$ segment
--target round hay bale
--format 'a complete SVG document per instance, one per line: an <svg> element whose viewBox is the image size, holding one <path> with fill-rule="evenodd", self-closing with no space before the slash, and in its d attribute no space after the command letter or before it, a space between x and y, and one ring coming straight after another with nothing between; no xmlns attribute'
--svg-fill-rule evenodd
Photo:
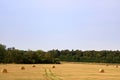
<svg viewBox="0 0 120 80"><path fill-rule="evenodd" d="M52 68L55 68L55 66L52 66Z"/></svg>
<svg viewBox="0 0 120 80"><path fill-rule="evenodd" d="M107 63L106 66L109 66Z"/></svg>
<svg viewBox="0 0 120 80"><path fill-rule="evenodd" d="M22 70L25 70L25 67L23 66L19 68Z"/></svg>
<svg viewBox="0 0 120 80"><path fill-rule="evenodd" d="M32 67L36 67L34 64Z"/></svg>
<svg viewBox="0 0 120 80"><path fill-rule="evenodd" d="M101 73L104 73L104 69L99 69L100 74Z"/></svg>
<svg viewBox="0 0 120 80"><path fill-rule="evenodd" d="M118 68L118 65L114 66L117 68Z"/></svg>
<svg viewBox="0 0 120 80"><path fill-rule="evenodd" d="M2 69L1 72L4 73L8 73L7 69Z"/></svg>

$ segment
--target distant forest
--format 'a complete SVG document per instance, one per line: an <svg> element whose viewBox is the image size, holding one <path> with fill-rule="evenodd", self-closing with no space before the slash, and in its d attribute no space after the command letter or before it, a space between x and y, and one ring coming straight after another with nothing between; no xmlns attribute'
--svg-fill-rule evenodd
<svg viewBox="0 0 120 80"><path fill-rule="evenodd" d="M120 51L116 50L118 51L110 51L106 50L98 51L92 50L88 51L76 50L51 50L46 52L41 50L31 51L33 50L26 50L28 51L23 50L19 50L14 48L15 47L7 48L6 47L6 46L2 44L0 44L0 63L10 63L25 64L29 64L50 63L60 64L60 61L76 62L89 62L104 63L120 63Z"/></svg>

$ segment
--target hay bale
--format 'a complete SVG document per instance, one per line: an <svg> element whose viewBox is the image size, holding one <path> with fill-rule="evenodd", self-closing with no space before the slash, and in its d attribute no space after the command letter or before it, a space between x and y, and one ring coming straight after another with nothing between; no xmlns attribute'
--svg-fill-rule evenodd
<svg viewBox="0 0 120 80"><path fill-rule="evenodd" d="M55 66L52 66L52 68L55 68Z"/></svg>
<svg viewBox="0 0 120 80"><path fill-rule="evenodd" d="M117 68L118 68L118 65L114 66Z"/></svg>
<svg viewBox="0 0 120 80"><path fill-rule="evenodd" d="M1 72L4 73L8 73L7 69L2 69Z"/></svg>
<svg viewBox="0 0 120 80"><path fill-rule="evenodd" d="M104 69L99 69L100 74L101 73L104 73Z"/></svg>
<svg viewBox="0 0 120 80"><path fill-rule="evenodd" d="M34 65L32 65L32 67L37 67Z"/></svg>
<svg viewBox="0 0 120 80"><path fill-rule="evenodd" d="M106 66L109 66L107 63Z"/></svg>
<svg viewBox="0 0 120 80"><path fill-rule="evenodd" d="M22 70L25 70L25 67L23 66L19 68Z"/></svg>

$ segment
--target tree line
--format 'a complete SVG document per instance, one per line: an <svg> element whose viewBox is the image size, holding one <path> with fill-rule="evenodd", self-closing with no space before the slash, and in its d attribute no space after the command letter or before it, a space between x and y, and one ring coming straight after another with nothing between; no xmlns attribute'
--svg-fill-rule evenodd
<svg viewBox="0 0 120 80"><path fill-rule="evenodd" d="M60 64L60 61L78 62L90 62L105 63L120 63L120 51L117 50L117 51L104 50L100 51L90 50L90 51L74 50L51 50L46 52L42 50L38 50L34 51L30 50L23 50L15 49L14 47L8 48L6 48L6 46L2 44L0 44L0 63L10 63L25 64L31 64L46 63L53 63Z"/></svg>

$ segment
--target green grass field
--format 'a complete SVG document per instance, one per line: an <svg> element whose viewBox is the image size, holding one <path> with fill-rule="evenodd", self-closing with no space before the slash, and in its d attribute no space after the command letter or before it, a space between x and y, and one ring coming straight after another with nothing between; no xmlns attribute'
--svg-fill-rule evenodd
<svg viewBox="0 0 120 80"><path fill-rule="evenodd" d="M8 71L8 73L4 73L0 72L0 80L120 80L120 67L116 68L115 65L111 65L107 66L105 64L85 63L63 63L61 64L36 64L36 67L32 67L33 64L0 64L0 70L3 70L1 69L6 68ZM103 69L106 71L103 73L99 73L99 69ZM20 67L23 66L25 67L25 70L21 70ZM52 68L53 65L55 65L55 68Z"/></svg>

